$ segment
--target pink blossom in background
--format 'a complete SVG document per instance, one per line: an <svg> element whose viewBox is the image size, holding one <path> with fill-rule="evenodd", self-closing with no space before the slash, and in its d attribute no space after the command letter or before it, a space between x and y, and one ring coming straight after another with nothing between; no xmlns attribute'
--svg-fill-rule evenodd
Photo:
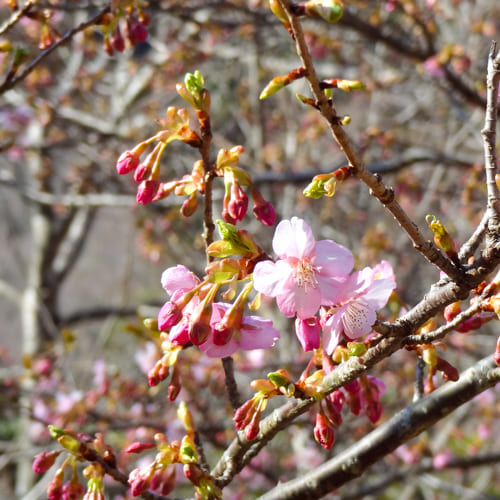
<svg viewBox="0 0 500 500"><path fill-rule="evenodd" d="M304 220L294 217L290 220L283 220L277 226L273 240L273 248L275 253L280 259L276 262L268 261L259 262L255 267L253 275L255 289L265 295L276 298L278 307L285 316L292 317L296 314L298 318L305 320L315 315L321 305L331 305L337 302L340 287L353 267L354 260L350 251L330 240L323 240L316 242L309 226Z"/></svg>
<svg viewBox="0 0 500 500"><path fill-rule="evenodd" d="M433 465L435 469L441 469L447 466L453 458L453 453L449 450L443 450L443 451L437 454L433 457Z"/></svg>
<svg viewBox="0 0 500 500"><path fill-rule="evenodd" d="M360 271L354 272L343 285L340 291L338 305L333 314L327 319L323 331L323 344L328 354L332 354L339 342L342 334L352 340L371 332L371 328L376 320L376 311L386 304L396 284L392 279L376 279L376 274L372 268L367 267Z"/></svg>
<svg viewBox="0 0 500 500"><path fill-rule="evenodd" d="M272 326L272 322L256 316L248 316L244 315L240 329L234 331L227 343L223 345L216 345L211 334L207 341L198 347L210 357L220 358L229 356L239 349L248 350L267 348L272 347L279 338L279 332ZM214 303L211 320L211 324L212 328L221 321L230 305L221 303Z"/></svg>

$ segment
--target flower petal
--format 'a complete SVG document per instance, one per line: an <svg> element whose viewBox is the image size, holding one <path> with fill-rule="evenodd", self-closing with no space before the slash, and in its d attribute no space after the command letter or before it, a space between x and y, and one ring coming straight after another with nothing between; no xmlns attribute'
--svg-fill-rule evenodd
<svg viewBox="0 0 500 500"><path fill-rule="evenodd" d="M322 276L329 276L337 278L345 278L350 272L354 265L354 259L352 253L346 248L330 240L321 240L316 243L315 250L315 255L311 262Z"/></svg>
<svg viewBox="0 0 500 500"><path fill-rule="evenodd" d="M185 291L190 290L199 284L199 279L186 267L182 265L177 265L177 266L168 268L162 273L161 280L162 287L172 296L177 290Z"/></svg>
<svg viewBox="0 0 500 500"><path fill-rule="evenodd" d="M276 228L273 240L273 249L276 255L283 259L290 257L294 257L300 259L313 255L316 243L310 226L303 220L293 216L290 221L286 220L281 221Z"/></svg>
<svg viewBox="0 0 500 500"><path fill-rule="evenodd" d="M323 330L323 345L327 353L327 354L331 355L339 343L343 330L342 316L346 307L345 306L338 309L327 321Z"/></svg>
<svg viewBox="0 0 500 500"><path fill-rule="evenodd" d="M292 289L277 296L277 304L281 312L287 317L292 317L296 314L301 319L306 319L314 316L320 307L322 298L320 289L318 287L314 288L309 287L307 290L296 285Z"/></svg>
<svg viewBox="0 0 500 500"><path fill-rule="evenodd" d="M281 260L275 263L268 260L260 262L255 266L253 274L254 288L265 295L270 297L274 297L285 292L288 289L293 287L293 270L287 262Z"/></svg>
<svg viewBox="0 0 500 500"><path fill-rule="evenodd" d="M356 300L347 304L345 311L342 317L345 335L350 338L354 339L371 332L371 328L376 320L376 315L375 310L361 300Z"/></svg>

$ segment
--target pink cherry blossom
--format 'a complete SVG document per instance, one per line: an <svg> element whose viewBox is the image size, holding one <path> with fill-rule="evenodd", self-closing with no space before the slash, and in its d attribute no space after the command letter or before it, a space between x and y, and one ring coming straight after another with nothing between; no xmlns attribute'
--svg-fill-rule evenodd
<svg viewBox="0 0 500 500"><path fill-rule="evenodd" d="M272 326L272 322L256 316L248 316L244 315L239 329L234 331L228 340L224 345L218 345L214 343L214 335L212 334L199 348L206 353L208 357L219 358L230 356L238 349L249 350L272 347L279 336L279 332ZM211 322L212 329L221 321L230 305L221 303L214 303Z"/></svg>
<svg viewBox="0 0 500 500"><path fill-rule="evenodd" d="M323 344L328 354L332 354L338 344L343 333L350 339L354 339L371 332L371 328L376 320L376 311L386 304L396 284L392 279L377 279L379 270L367 267L360 271L354 272L342 286L335 311L326 321L323 331Z"/></svg>
<svg viewBox="0 0 500 500"><path fill-rule="evenodd" d="M276 298L277 304L282 314L288 317L296 316L304 320L313 316L318 310L321 305L332 305L338 301L339 293L342 284L353 267L354 260L350 251L330 240L323 240L316 242L309 226L304 220L294 217L290 220L283 220L277 226L273 240L273 248L275 253L280 259L276 262L268 261L259 262L255 267L253 275L255 289L265 295Z"/></svg>

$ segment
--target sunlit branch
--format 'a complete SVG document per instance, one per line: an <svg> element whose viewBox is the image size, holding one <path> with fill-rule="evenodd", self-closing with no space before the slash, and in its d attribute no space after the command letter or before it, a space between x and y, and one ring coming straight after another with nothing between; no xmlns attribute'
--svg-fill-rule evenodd
<svg viewBox="0 0 500 500"><path fill-rule="evenodd" d="M462 373L458 382L449 382L417 402L407 407L366 436L330 460L299 478L281 484L261 497L262 500L298 500L315 499L322 495L337 489L349 481L358 477L370 466L431 426L477 395L500 382L500 369L493 360L493 356L489 356Z"/></svg>
<svg viewBox="0 0 500 500"><path fill-rule="evenodd" d="M6 21L4 25L0 27L0 35L5 35L9 29L11 29L31 8L39 2L39 0L28 0L23 6L22 8L13 13L8 21Z"/></svg>
<svg viewBox="0 0 500 500"><path fill-rule="evenodd" d="M469 282L467 275L439 250L433 242L424 238L417 225L413 222L395 199L393 189L384 185L379 175L373 174L366 169L340 124L333 104L327 97L321 88L304 35L300 20L291 12L288 0L278 0L288 14L291 27L295 36L297 53L302 61L302 65L307 71L305 77L308 81L312 92L317 102L318 109L327 122L333 136L348 160L350 166L355 169L355 173L370 189L370 193L378 199L391 213L413 242L414 247L432 263L444 272L457 283L465 284Z"/></svg>
<svg viewBox="0 0 500 500"><path fill-rule="evenodd" d="M496 43L492 42L488 59L487 78L487 102L485 120L485 125L481 132L484 143L484 149L486 180L486 184L488 197L488 210L490 218L488 226L493 225L494 230L498 231L498 227L500 222L500 196L498 188L495 181L495 175L497 171L496 133L498 110L498 92L500 77L500 54L498 53Z"/></svg>

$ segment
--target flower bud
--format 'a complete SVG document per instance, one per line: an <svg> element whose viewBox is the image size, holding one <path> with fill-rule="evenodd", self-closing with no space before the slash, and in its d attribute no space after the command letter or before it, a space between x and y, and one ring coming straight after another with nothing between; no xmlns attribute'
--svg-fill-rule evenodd
<svg viewBox="0 0 500 500"><path fill-rule="evenodd" d="M333 427L329 424L328 420L325 415L320 412L316 414L316 421L314 429L314 436L316 441L322 446L326 449L331 449L334 443L335 435Z"/></svg>
<svg viewBox="0 0 500 500"><path fill-rule="evenodd" d="M121 32L118 23L115 28L111 37L111 44L113 48L114 49L119 52L123 52L125 48L125 42Z"/></svg>
<svg viewBox="0 0 500 500"><path fill-rule="evenodd" d="M252 189L252 197L254 202L254 206L253 211L257 219L261 221L264 225L269 226L275 225L276 217L276 213L272 204L264 199L261 194L257 189Z"/></svg>
<svg viewBox="0 0 500 500"><path fill-rule="evenodd" d="M154 198L158 190L159 186L159 181L155 180L148 179L141 182L138 188L136 199L137 202L144 205L150 203Z"/></svg>
<svg viewBox="0 0 500 500"><path fill-rule="evenodd" d="M138 167L139 163L139 156L132 151L128 150L121 154L117 162L116 167L118 174L123 175L128 173L134 170Z"/></svg>
<svg viewBox="0 0 500 500"><path fill-rule="evenodd" d="M131 444L126 448L124 449L125 453L136 453L138 454L149 449L156 447L156 444L151 442L147 443L135 442Z"/></svg>
<svg viewBox="0 0 500 500"><path fill-rule="evenodd" d="M305 11L306 15L313 16L317 16L322 18L326 21L330 23L334 23L338 21L342 16L344 7L341 0L310 0L302 4Z"/></svg>
<svg viewBox="0 0 500 500"><path fill-rule="evenodd" d="M56 459L62 451L60 450L56 451L45 451L37 455L34 459L32 467L34 473L41 473L45 472L54 464Z"/></svg>

